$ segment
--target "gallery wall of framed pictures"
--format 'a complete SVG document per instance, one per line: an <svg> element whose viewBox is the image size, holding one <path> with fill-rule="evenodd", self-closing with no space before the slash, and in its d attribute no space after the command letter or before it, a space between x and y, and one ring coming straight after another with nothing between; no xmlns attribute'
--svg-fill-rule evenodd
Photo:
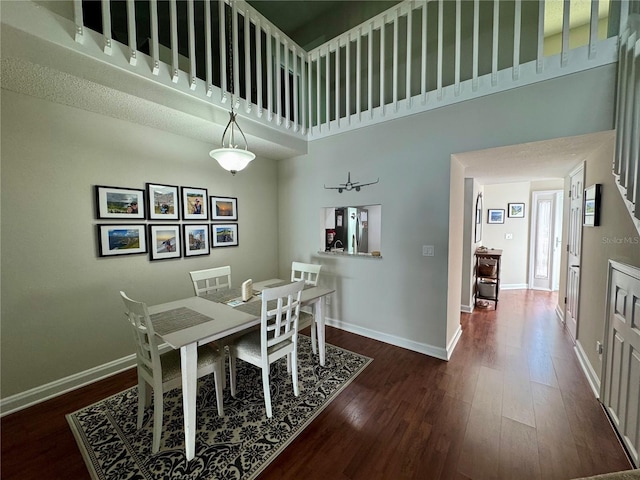
<svg viewBox="0 0 640 480"><path fill-rule="evenodd" d="M109 257L133 254L148 254L151 261L206 255L210 254L211 248L238 246L238 201L236 197L209 196L206 188L147 183L144 189L98 185L94 187L96 217L101 223L96 224L99 257ZM171 223L158 223L164 221Z"/></svg>

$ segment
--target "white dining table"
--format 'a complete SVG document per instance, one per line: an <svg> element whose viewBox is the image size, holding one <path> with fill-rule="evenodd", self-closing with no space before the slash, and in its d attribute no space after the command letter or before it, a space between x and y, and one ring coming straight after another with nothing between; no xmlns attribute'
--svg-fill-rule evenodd
<svg viewBox="0 0 640 480"><path fill-rule="evenodd" d="M202 297L190 297L148 307L154 327L162 322L165 328L156 330L156 334L171 347L180 350L183 399L185 442L185 452L187 460L193 459L195 455L197 372L197 347L247 329L260 323L260 313L247 312L229 305ZM316 319L319 356L319 362L323 367L325 363L325 323L322 299L336 290L324 287L311 287L302 291L301 305L313 305ZM253 284L253 289L258 292L265 288L289 282L279 279L271 279ZM182 327L178 319L170 328L166 327L168 318L170 324L173 312L177 318L183 319L190 316L191 320ZM255 295L250 302L260 302L260 295Z"/></svg>

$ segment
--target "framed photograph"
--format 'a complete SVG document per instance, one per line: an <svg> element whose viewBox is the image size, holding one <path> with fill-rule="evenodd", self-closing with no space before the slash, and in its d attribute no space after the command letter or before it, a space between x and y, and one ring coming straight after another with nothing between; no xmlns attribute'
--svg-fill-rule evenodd
<svg viewBox="0 0 640 480"><path fill-rule="evenodd" d="M504 209L488 209L488 218L487 223L490 224L500 224L504 223L504 219L505 211Z"/></svg>
<svg viewBox="0 0 640 480"><path fill-rule="evenodd" d="M95 190L96 218L101 219L145 219L144 189L133 189L96 185Z"/></svg>
<svg viewBox="0 0 640 480"><path fill-rule="evenodd" d="M600 209L602 184L595 184L586 188L584 191L583 220L583 226L600 226Z"/></svg>
<svg viewBox="0 0 640 480"><path fill-rule="evenodd" d="M238 221L237 204L237 198L231 197L219 197L211 196L211 219L221 221Z"/></svg>
<svg viewBox="0 0 640 480"><path fill-rule="evenodd" d="M207 189L188 187L181 187L182 197L182 211L183 209L182 218L185 220L197 220L204 221L208 220L207 197L208 199Z"/></svg>
<svg viewBox="0 0 640 480"><path fill-rule="evenodd" d="M183 224L184 232L184 257L203 255L207 255L210 253L209 232L209 224L197 224L199 225Z"/></svg>
<svg viewBox="0 0 640 480"><path fill-rule="evenodd" d="M212 234L212 247L220 247L237 246L239 245L238 236L238 224L211 224Z"/></svg>
<svg viewBox="0 0 640 480"><path fill-rule="evenodd" d="M476 244L477 243L481 242L482 236L482 211L483 207L482 194L483 193L479 192L476 199L475 224L474 240Z"/></svg>
<svg viewBox="0 0 640 480"><path fill-rule="evenodd" d="M146 253L147 249L145 230L145 224L101 224L97 225L98 231L98 241L100 256L110 256Z"/></svg>
<svg viewBox="0 0 640 480"><path fill-rule="evenodd" d="M180 225L149 225L150 260L160 260L174 258L181 258L181 250Z"/></svg>
<svg viewBox="0 0 640 480"><path fill-rule="evenodd" d="M146 183L149 215L148 219L169 220L175 220L179 219L179 204L178 187L176 186Z"/></svg>
<svg viewBox="0 0 640 480"><path fill-rule="evenodd" d="M508 217L511 218L524 218L525 207L525 203L508 203Z"/></svg>

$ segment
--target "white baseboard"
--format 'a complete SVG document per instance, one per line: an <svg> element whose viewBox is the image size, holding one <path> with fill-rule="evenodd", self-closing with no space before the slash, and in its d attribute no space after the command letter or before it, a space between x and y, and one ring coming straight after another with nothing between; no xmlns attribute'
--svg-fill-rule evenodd
<svg viewBox="0 0 640 480"><path fill-rule="evenodd" d="M127 356L55 381L0 400L0 417L13 413L77 389L92 383L112 376L135 366L136 362L135 353ZM449 360L462 332L460 325L454 337L446 349L409 340L333 319L327 319L326 324L343 330L431 356L443 360ZM164 344L160 347L161 353L169 349L168 345Z"/></svg>
<svg viewBox="0 0 640 480"><path fill-rule="evenodd" d="M583 348L579 340L575 344L574 350L576 354L583 371L596 398L600 398L600 380L588 359L586 353Z"/></svg>
<svg viewBox="0 0 640 480"><path fill-rule="evenodd" d="M443 360L448 360L448 349L452 352L455 347L454 340L447 349L413 341L391 335L348 323L339 320L327 318L325 323L330 326L376 340L437 358ZM457 342L460 333L456 333L455 342Z"/></svg>
<svg viewBox="0 0 640 480"><path fill-rule="evenodd" d="M107 363L34 388L5 398L0 399L0 417L10 414L61 395L95 382L112 376L135 366L136 362L135 353L127 356ZM165 343L159 346L160 353L164 353L172 348Z"/></svg>
<svg viewBox="0 0 640 480"><path fill-rule="evenodd" d="M461 308L461 312L468 313L473 313L474 309L474 305L473 304L471 305L461 305L460 310Z"/></svg>
<svg viewBox="0 0 640 480"><path fill-rule="evenodd" d="M26 408L58 396L97 381L111 376L135 366L136 362L135 354L133 354L107 363L72 375L9 397L0 399L0 416L4 416Z"/></svg>
<svg viewBox="0 0 640 480"><path fill-rule="evenodd" d="M458 327L454 336L451 341L447 346L446 352L447 356L446 360L449 360L462 334L462 330L461 325L458 325Z"/></svg>
<svg viewBox="0 0 640 480"><path fill-rule="evenodd" d="M555 312L559 320L562 324L565 324L565 320L564 311L560 306L559 304L558 304L555 309Z"/></svg>
<svg viewBox="0 0 640 480"><path fill-rule="evenodd" d="M521 284L502 284L501 282L500 286L500 290L513 290L528 289L529 287L527 283Z"/></svg>

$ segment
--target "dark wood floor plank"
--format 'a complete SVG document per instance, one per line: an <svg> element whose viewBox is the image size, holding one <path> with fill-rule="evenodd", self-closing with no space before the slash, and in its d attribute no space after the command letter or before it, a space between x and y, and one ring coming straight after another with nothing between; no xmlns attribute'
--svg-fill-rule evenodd
<svg viewBox="0 0 640 480"><path fill-rule="evenodd" d="M591 392L578 365L570 338L555 317L555 296L544 292L501 291L499 310L484 310L461 315L463 334L449 362L443 361L330 327L326 334L328 342L375 359L261 474L260 479L348 480L399 479L462 480L522 478L560 480L631 468L599 404ZM85 480L90 478L64 415L135 385L136 375L133 369L1 419L2 480L63 479Z"/></svg>

